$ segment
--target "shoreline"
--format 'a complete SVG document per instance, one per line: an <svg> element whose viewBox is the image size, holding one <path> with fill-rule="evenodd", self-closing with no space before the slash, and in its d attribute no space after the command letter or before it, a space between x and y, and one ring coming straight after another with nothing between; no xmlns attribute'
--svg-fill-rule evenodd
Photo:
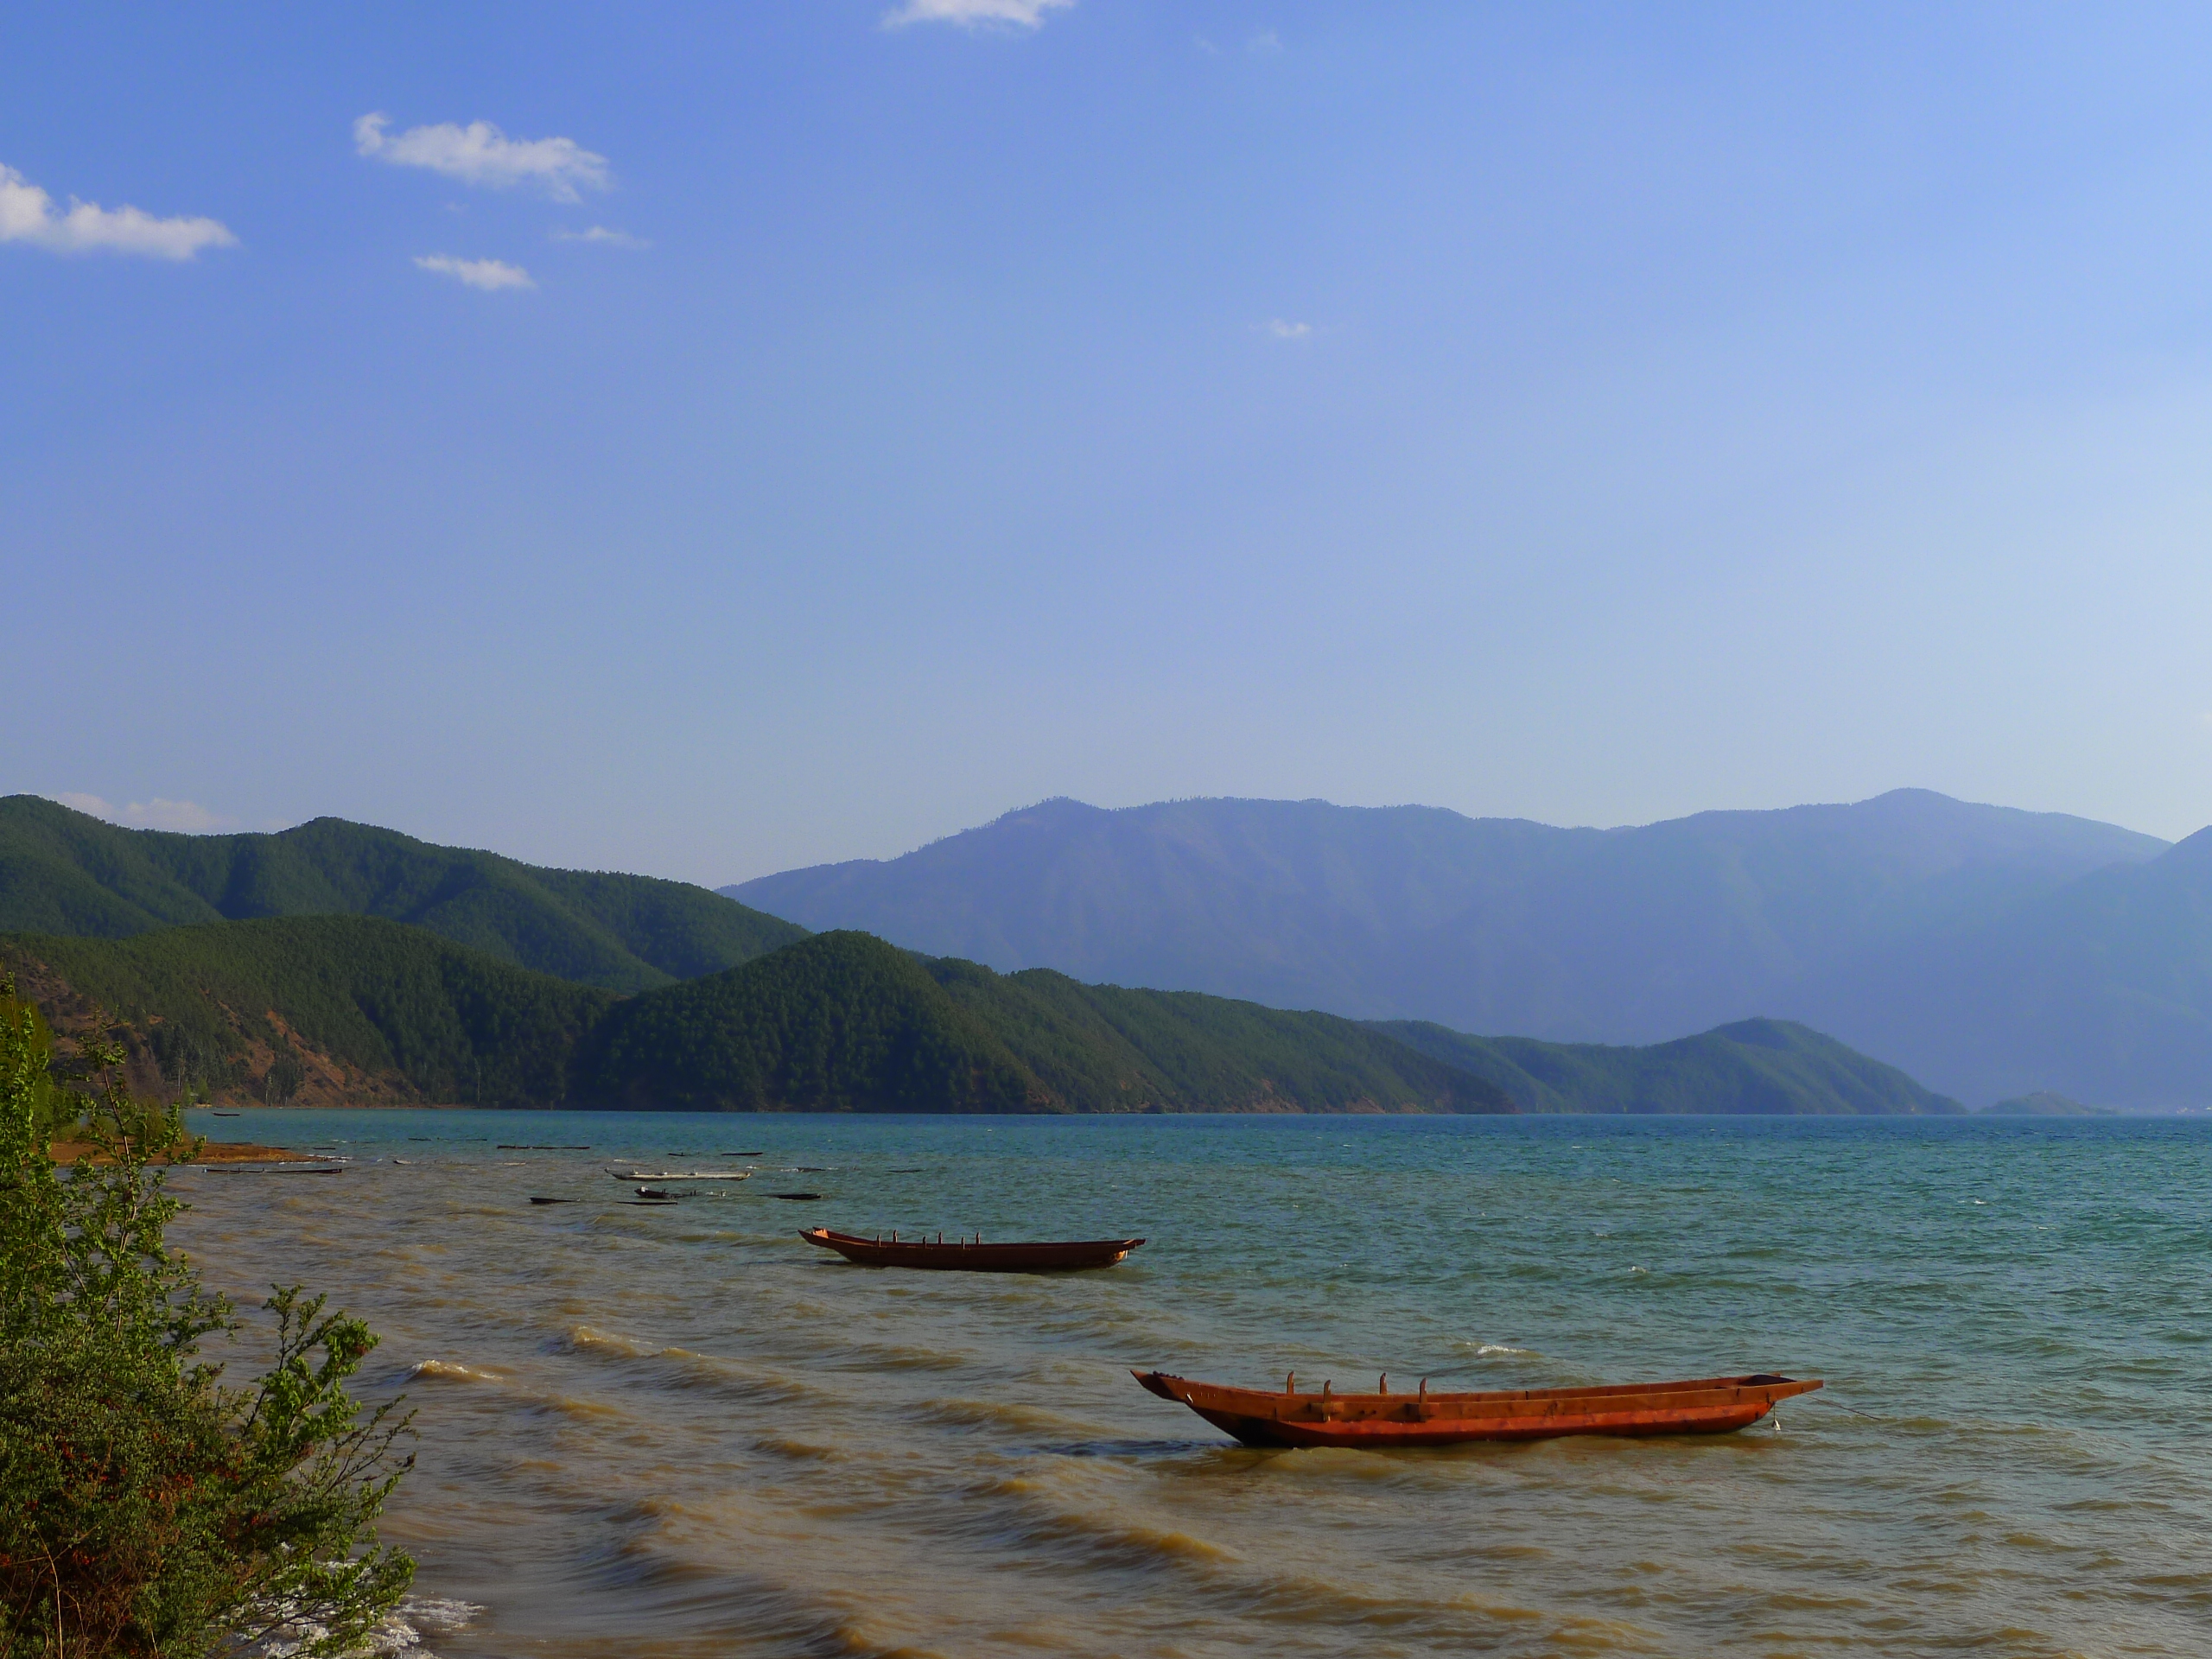
<svg viewBox="0 0 2212 1659"><path fill-rule="evenodd" d="M283 1147L250 1142L221 1142L211 1139L204 1141L197 1156L177 1160L166 1153L157 1154L149 1161L153 1167L194 1167L216 1163L316 1162L315 1155ZM96 1166L111 1161L86 1141L57 1140L50 1146L49 1155L56 1166L68 1166L86 1156Z"/></svg>

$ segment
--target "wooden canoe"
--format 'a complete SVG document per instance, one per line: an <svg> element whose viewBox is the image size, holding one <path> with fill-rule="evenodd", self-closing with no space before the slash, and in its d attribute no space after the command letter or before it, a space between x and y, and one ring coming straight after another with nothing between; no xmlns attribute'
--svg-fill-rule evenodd
<svg viewBox="0 0 2212 1659"><path fill-rule="evenodd" d="M1779 1400L1823 1387L1820 1379L1800 1380L1764 1373L1659 1382L1480 1392L1415 1391L1337 1394L1325 1383L1322 1393L1263 1390L1208 1384L1155 1372L1132 1372L1142 1387L1163 1398L1180 1402L1247 1446L1378 1448L1446 1445L1473 1440L1524 1440L1580 1434L1620 1436L1727 1433L1744 1428L1768 1414Z"/></svg>
<svg viewBox="0 0 2212 1659"><path fill-rule="evenodd" d="M703 1182L738 1182L750 1179L751 1171L681 1172L677 1171L652 1172L632 1170L626 1172L610 1170L607 1173L619 1180L631 1180Z"/></svg>
<svg viewBox="0 0 2212 1659"><path fill-rule="evenodd" d="M939 1270L997 1272L1041 1272L1079 1270L1112 1266L1147 1242L1142 1238L1088 1241L985 1243L978 1240L945 1243L941 1233L934 1240L863 1237L815 1228L801 1230L800 1236L810 1243L835 1251L860 1265Z"/></svg>

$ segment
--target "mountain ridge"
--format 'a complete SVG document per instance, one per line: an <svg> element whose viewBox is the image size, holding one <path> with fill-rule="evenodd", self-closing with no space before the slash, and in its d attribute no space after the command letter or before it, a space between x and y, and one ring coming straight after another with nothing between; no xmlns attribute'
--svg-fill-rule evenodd
<svg viewBox="0 0 2212 1659"><path fill-rule="evenodd" d="M1083 984L1046 969L1002 976L975 963L925 958L849 931L812 936L732 969L626 997L523 969L405 924L365 917L316 915L199 924L115 939L0 936L0 957L60 1032L74 1034L102 1018L124 1039L139 1087L171 1095L189 1085L221 1100L397 1104L419 1102L739 1110L1507 1112L1522 1109L1510 1085L1551 1071L1544 1091L1522 1090L1534 1109L1657 1109L1659 1103L1763 1111L1928 1111L1950 1109L1890 1069L1809 1032L1767 1038L1779 1059L1761 1059L1743 1033L1686 1039L1670 1052L1618 1051L1599 1065L1548 1046L1428 1031L1417 1041L1324 1013L1285 1011L1199 994ZM1499 1078L1439 1045L1518 1057Z"/></svg>
<svg viewBox="0 0 2212 1659"><path fill-rule="evenodd" d="M1960 1115L1963 1105L1924 1088L1903 1071L1871 1058L1801 1023L1757 1017L1649 1047L1548 1044L1516 1037L1475 1037L1420 1021L1372 1022L1374 1026L1414 1047L1499 1084L1524 1111L1615 1111L1624 1114L1721 1111L1764 1113L1787 1099L1831 1115Z"/></svg>
<svg viewBox="0 0 2212 1659"><path fill-rule="evenodd" d="M1049 966L1083 979L1187 989L1370 1020L1423 1019L1460 1031L1513 1031L1552 1042L1649 1045L1762 1014L1799 1020L1899 1064L1946 1094L1986 1096L2024 1086L1911 1035L1875 1011L1865 985L1927 941L1982 930L2097 873L2167 856L2168 842L2093 820L1961 802L1927 791L1899 790L1859 803L1711 813L1618 829L1559 829L1519 819L1470 819L1436 807L1338 808L1324 802L1183 801L1108 810L1064 799L1039 803L893 859L810 867L722 889L810 927L859 926L925 953L970 957L1005 972Z"/></svg>
<svg viewBox="0 0 2212 1659"><path fill-rule="evenodd" d="M39 797L0 798L0 931L120 938L167 926L297 914L363 914L415 925L521 967L614 990L640 990L727 968L802 938L807 931L693 885L627 874L548 869L480 850L442 847L378 827L325 817L283 832L205 836L120 828Z"/></svg>

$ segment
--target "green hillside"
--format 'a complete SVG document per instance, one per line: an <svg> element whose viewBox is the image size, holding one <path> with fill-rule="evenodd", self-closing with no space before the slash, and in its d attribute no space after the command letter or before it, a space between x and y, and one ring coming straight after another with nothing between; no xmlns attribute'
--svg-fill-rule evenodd
<svg viewBox="0 0 2212 1659"><path fill-rule="evenodd" d="M732 969L626 997L529 971L409 925L359 917L315 916L203 924L117 939L0 936L0 956L63 1033L81 1028L94 1002L123 1018L140 1086L197 1087L229 1100L439 1102L721 1110L1054 1112L1591 1110L1888 1113L1957 1110L1896 1071L1799 1026L1754 1020L1650 1049L1610 1048L1470 1037L1418 1022L1379 1027L1207 996L1083 984L1045 969L1002 976L969 962L925 960L859 931L815 935Z"/></svg>
<svg viewBox="0 0 2212 1659"><path fill-rule="evenodd" d="M610 993L517 968L419 929L372 918L321 916L206 924L111 940L17 935L0 939L0 957L61 1030L74 1030L94 1003L125 1020L140 1086L192 1087L225 1097L298 1098L304 1103L420 1100L496 1104L556 1104L566 1098L569 1058L578 1039L617 1001Z"/></svg>
<svg viewBox="0 0 2212 1659"><path fill-rule="evenodd" d="M929 963L929 972L957 1003L993 1030L1066 1109L1082 1111L1222 1110L1498 1112L1514 1109L1497 1087L1355 1022L1326 1014L1287 1012L1206 995L1086 985L1052 970L1034 969L1003 976L973 963L947 960Z"/></svg>
<svg viewBox="0 0 2212 1659"><path fill-rule="evenodd" d="M94 1001L123 1017L143 1084L210 1089L224 1099L375 1100L715 1109L981 1111L1512 1110L1497 1090L1348 1021L1201 997L1086 986L1041 971L1005 977L962 962L930 963L863 933L813 936L742 967L626 998L525 971L414 928L368 918L311 917L208 924L111 940L16 935L0 939L0 955L66 1031L82 1024Z"/></svg>
<svg viewBox="0 0 2212 1659"><path fill-rule="evenodd" d="M1480 1038L1419 1021L1376 1022L1372 1028L1497 1084L1524 1110L1548 1112L1893 1115L1957 1114L1960 1103L1924 1089L1904 1073L1793 1021L1754 1019L1721 1027L1700 1035L1643 1047L1555 1044L1520 1038Z"/></svg>
<svg viewBox="0 0 2212 1659"><path fill-rule="evenodd" d="M1008 1111L1056 1109L1060 1105L989 1028L955 1004L914 957L866 934L836 932L815 937L736 969L632 998L613 1008L588 1040L575 1066L575 1095L611 1105L702 1109Z"/></svg>
<svg viewBox="0 0 2212 1659"><path fill-rule="evenodd" d="M729 972L638 996L613 1007L588 1041L572 1085L577 1099L737 1110L776 1108L950 1111L1511 1110L1497 1090L1352 1023L1325 1014L1285 1013L1201 995L1091 988L1042 970L1002 976L968 962L927 963L865 933L826 933Z"/></svg>
<svg viewBox="0 0 2212 1659"><path fill-rule="evenodd" d="M614 990L637 991L722 970L805 937L806 931L696 886L645 877L553 870L478 851L438 847L388 830L327 817L281 833L202 836L121 829L34 796L0 798L0 931L122 938L176 925L297 915L360 915L409 923L519 967Z"/></svg>

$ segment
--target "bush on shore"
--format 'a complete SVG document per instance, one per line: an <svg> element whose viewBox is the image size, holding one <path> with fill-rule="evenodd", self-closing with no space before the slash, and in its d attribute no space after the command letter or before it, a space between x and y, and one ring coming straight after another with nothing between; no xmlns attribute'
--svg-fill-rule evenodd
<svg viewBox="0 0 2212 1659"><path fill-rule="evenodd" d="M325 1630L300 1651L335 1656L355 1647L409 1588L413 1562L376 1542L372 1522L411 1459L395 1449L408 1424L388 1404L363 1417L346 1386L377 1341L366 1326L296 1287L276 1288L264 1305L276 1324L275 1363L246 1388L228 1387L202 1347L243 1324L164 1236L180 1206L151 1159L196 1153L175 1109L132 1101L120 1079L121 1054L93 1033L78 1040L81 1091L54 1082L50 1038L35 1014L0 976L0 1659L192 1659L308 1622ZM52 1141L63 1126L83 1150L66 1173L54 1167Z"/></svg>

